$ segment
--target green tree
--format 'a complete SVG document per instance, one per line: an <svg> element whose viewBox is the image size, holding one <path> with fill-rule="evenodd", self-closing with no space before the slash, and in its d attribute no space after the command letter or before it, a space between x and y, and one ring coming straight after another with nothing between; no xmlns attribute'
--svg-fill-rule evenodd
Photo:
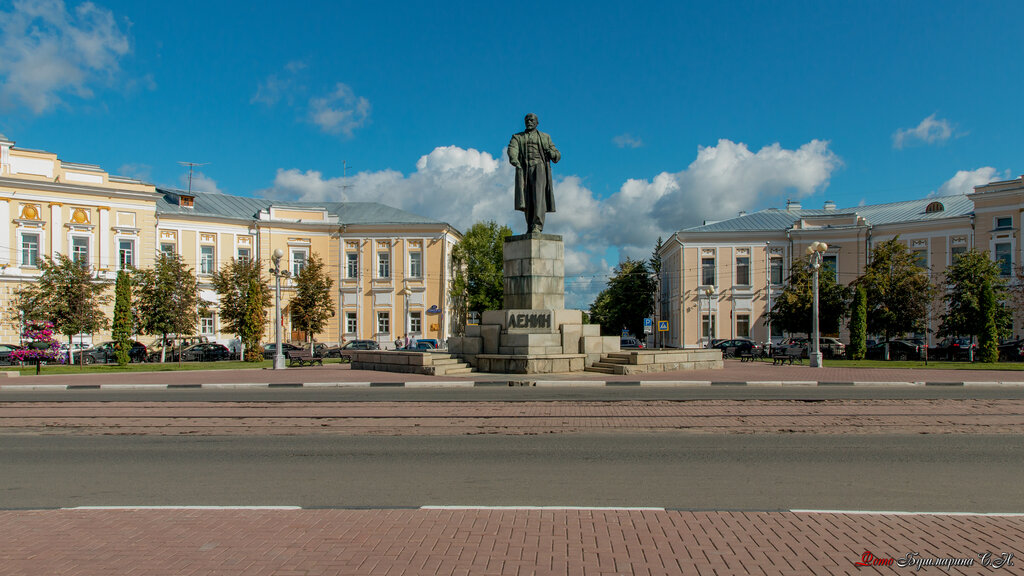
<svg viewBox="0 0 1024 576"><path fill-rule="evenodd" d="M806 333L810 338L813 321L813 275L809 265L809 257L805 256L794 261L791 272L783 291L773 303L772 308L766 316L766 321L779 326L788 333ZM849 289L838 283L830 268L822 267L819 271L819 330L823 333L835 333L839 331L842 320L848 311Z"/></svg>
<svg viewBox="0 0 1024 576"><path fill-rule="evenodd" d="M121 270L117 275L115 286L115 296L113 316L112 337L115 342L115 348L118 365L125 366L130 362L131 337L133 333L133 322L131 306L131 278L127 271Z"/></svg>
<svg viewBox="0 0 1024 576"><path fill-rule="evenodd" d="M999 330L997 323L997 308L999 308L991 281L985 280L982 285L980 301L980 310L983 321L983 325L979 335L979 361L987 363L993 363L998 361L998 352Z"/></svg>
<svg viewBox="0 0 1024 576"><path fill-rule="evenodd" d="M855 286L853 293L853 298L851 306L849 323L850 337L850 345L849 349L850 358L856 360L863 360L866 354L867 307L867 299L866 292L863 286Z"/></svg>
<svg viewBox="0 0 1024 576"><path fill-rule="evenodd" d="M468 312L474 311L478 312L501 309L503 305L504 295L504 260L503 251L505 238L512 235L511 229L506 226L500 226L493 221L475 223L453 249L451 256L452 279L449 294L453 310L453 329L459 336L464 329Z"/></svg>
<svg viewBox="0 0 1024 576"><path fill-rule="evenodd" d="M306 265L295 278L296 286L296 295L291 299L292 320L294 328L305 332L312 352L314 335L322 331L331 317L335 315L335 307L330 295L333 282L326 270L322 260L314 253L309 258Z"/></svg>
<svg viewBox="0 0 1024 576"><path fill-rule="evenodd" d="M262 352L259 348L267 318L267 309L271 303L271 291L262 274L262 263L258 260L233 260L214 274L212 280L220 299L219 312L220 318L225 330L236 335L242 342L244 358L248 361L262 361Z"/></svg>
<svg viewBox="0 0 1024 576"><path fill-rule="evenodd" d="M169 334L189 335L195 332L197 320L198 296L198 282L194 273L177 254L160 253L152 269L136 270L133 279L136 289L136 306L139 318L139 332L154 336L159 335L162 343L166 343ZM161 346L161 363L166 359L166 346Z"/></svg>
<svg viewBox="0 0 1024 576"><path fill-rule="evenodd" d="M55 330L68 338L70 353L73 334L90 333L104 328L109 324L102 308L111 299L106 292L108 283L93 279L89 264L77 262L64 254L57 254L56 258L45 257L40 263L42 273L38 281L18 289L16 293L15 306L25 320L44 320L53 323Z"/></svg>
<svg viewBox="0 0 1024 576"><path fill-rule="evenodd" d="M607 288L600 292L589 310L592 322L601 324L602 333L609 335L618 335L623 328L635 335L643 335L643 322L653 311L656 286L647 261L627 258L616 267L614 275L609 279Z"/></svg>
<svg viewBox="0 0 1024 576"><path fill-rule="evenodd" d="M986 285L992 291L996 304L993 309L993 320L997 329L997 337L1009 335L1012 322L1012 311L1000 303L1006 301L1009 296L1006 280L1001 276L999 264L990 259L988 253L973 249L959 256L956 262L946 269L944 281L948 291L944 295L945 308L938 333L942 336L976 336L980 339L990 318L982 308L982 296Z"/></svg>
<svg viewBox="0 0 1024 576"><path fill-rule="evenodd" d="M872 251L870 263L865 267L865 273L855 282L865 288L867 299L867 329L869 333L883 335L886 342L909 332L923 332L926 328L926 323L929 306L933 300L935 292L926 269L920 266L911 252L896 238L879 243Z"/></svg>

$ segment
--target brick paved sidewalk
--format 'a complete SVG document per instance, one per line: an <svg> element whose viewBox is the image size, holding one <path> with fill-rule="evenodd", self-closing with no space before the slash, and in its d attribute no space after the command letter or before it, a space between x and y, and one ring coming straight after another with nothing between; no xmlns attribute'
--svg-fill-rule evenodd
<svg viewBox="0 0 1024 576"><path fill-rule="evenodd" d="M983 574L994 569L983 566L979 553L1014 554L998 573L1020 574L1024 539L1024 518L1017 516L866 514L767 512L703 512L652 510L575 510L571 509L453 510L440 509L331 510L60 510L0 511L0 575L161 575L214 574L249 575L377 574L398 575L603 575L755 574L774 575L919 573L923 574ZM915 558L971 559L973 566L941 567L857 566L867 551L879 560Z"/></svg>

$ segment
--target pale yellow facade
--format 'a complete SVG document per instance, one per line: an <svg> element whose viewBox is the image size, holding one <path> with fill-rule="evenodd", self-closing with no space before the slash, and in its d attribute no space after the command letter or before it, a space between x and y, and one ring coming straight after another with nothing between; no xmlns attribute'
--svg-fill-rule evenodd
<svg viewBox="0 0 1024 576"><path fill-rule="evenodd" d="M975 248L988 251L992 259L1003 261L1007 279L1012 281L1023 257L1019 226L1024 209L1024 177L982 186L966 196L923 199L919 201L838 210L830 203L817 210L804 210L798 203L790 203L787 208L760 212L675 233L662 248L662 268L658 317L669 321L669 329L659 341L671 346L696 347L704 345L708 339L747 337L758 342L777 341L786 336L766 324L765 313L780 295L794 260L802 257L810 244L821 241L829 245L825 255L829 269L823 268L822 273L834 270L838 281L847 286L863 274L871 249L879 243L897 237L915 253L937 286L942 284L944 273L958 253ZM919 335L934 345L943 307L940 291L927 320L927 332ZM1024 333L1024 313L1014 310L1014 334ZM830 335L849 341L845 324L839 333Z"/></svg>
<svg viewBox="0 0 1024 576"><path fill-rule="evenodd" d="M223 332L216 311L219 298L211 284L212 274L234 258L259 258L268 270L275 250L284 251L279 267L294 276L313 253L323 260L334 283L332 297L336 313L315 341L335 344L354 339L373 339L388 347L401 337L446 339L451 329L447 294L450 251L461 235L448 225L423 219L410 223L377 223L370 217L352 219L329 211L345 211L345 205L288 204L279 206L267 201L250 213L221 209L218 215L203 207L231 197L163 190L137 180L112 176L95 166L62 162L56 154L15 148L14 143L0 137L0 236L8 241L0 249L0 307L9 312L16 289L39 278L39 261L60 253L86 259L100 280L112 282L121 267L149 268L161 251L178 253L195 272L200 284L200 296L213 312L199 318L197 332L237 349L234 335ZM295 287L292 277L281 282L283 340L300 342L306 336L292 329L289 304ZM18 343L21 324L6 314L0 323L0 342ZM274 341L273 309L269 311L264 343ZM109 331L81 336L86 343L109 339ZM155 337L139 335L139 339L148 345Z"/></svg>

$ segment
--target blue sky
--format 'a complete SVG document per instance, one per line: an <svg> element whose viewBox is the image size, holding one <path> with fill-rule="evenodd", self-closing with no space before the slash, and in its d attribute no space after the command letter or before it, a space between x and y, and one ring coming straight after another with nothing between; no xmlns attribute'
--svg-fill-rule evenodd
<svg viewBox="0 0 1024 576"><path fill-rule="evenodd" d="M670 3L574 2L543 3L303 2L294 5L233 2L0 1L0 131L22 147L51 150L65 160L98 164L109 171L171 186L183 186L181 161L201 162L194 187L233 194L309 200L376 200L465 227L488 218L524 230L523 218L511 210L512 174L503 149L527 112L536 112L564 158L555 168L558 209L544 230L566 236L569 304L586 307L620 256L648 256L657 237L677 229L799 199L809 208L833 199L840 207L965 192L975 185L1024 173L1019 135L1024 122L1024 57L1012 27L1024 19L1024 4L1017 2L674 2Z"/></svg>

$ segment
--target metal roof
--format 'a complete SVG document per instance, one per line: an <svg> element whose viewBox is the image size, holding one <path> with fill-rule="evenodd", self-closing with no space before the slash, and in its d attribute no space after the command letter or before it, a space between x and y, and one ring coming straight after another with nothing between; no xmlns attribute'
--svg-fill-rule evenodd
<svg viewBox="0 0 1024 576"><path fill-rule="evenodd" d="M874 226L887 224L939 220L960 217L972 214L974 209L973 201L970 195L954 195L891 203L828 210L822 209L785 209L771 208L726 220L699 226L683 229L685 233L717 232L782 231L792 228L795 222L801 219L848 215L856 215L865 219L867 223ZM926 212L926 207L933 202L940 202L945 209L937 212Z"/></svg>
<svg viewBox="0 0 1024 576"><path fill-rule="evenodd" d="M161 195L156 204L156 214L181 215L197 215L244 220L256 220L260 211L267 210L272 206L278 208L326 209L329 215L336 216L339 224L446 224L383 204L372 202L326 202L322 203L277 201L261 198L243 197L217 193L189 192L174 189L158 188L157 192ZM194 206L190 208L178 206L177 195L194 195Z"/></svg>

